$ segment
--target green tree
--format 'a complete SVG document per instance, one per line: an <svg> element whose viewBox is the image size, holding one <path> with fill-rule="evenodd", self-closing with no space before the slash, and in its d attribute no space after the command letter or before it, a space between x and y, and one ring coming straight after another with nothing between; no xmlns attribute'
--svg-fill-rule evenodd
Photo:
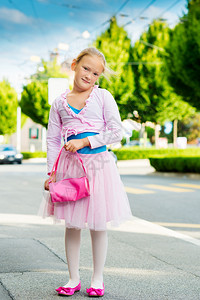
<svg viewBox="0 0 200 300"><path fill-rule="evenodd" d="M110 76L108 81L106 78L102 77L99 79L99 83L102 88L106 88L111 92L115 99L119 107L120 112L122 119L127 118L128 114L133 112L134 108L133 100L134 82L133 74L130 63L131 41L128 37L127 33L123 27L118 26L115 16L110 20L110 27L95 40L94 46L104 53L107 62L109 67L115 72L115 76Z"/></svg>
<svg viewBox="0 0 200 300"><path fill-rule="evenodd" d="M48 122L48 118L50 107L48 103L48 90L47 83L38 81L34 81L25 86L24 86L23 90L20 104L22 108L23 113L30 117L35 123L39 123L45 127L47 127Z"/></svg>
<svg viewBox="0 0 200 300"><path fill-rule="evenodd" d="M18 103L17 98L17 94L14 88L11 87L9 82L7 80L3 80L5 81L0 82L0 135L11 134L15 132L16 131L17 115L17 109Z"/></svg>
<svg viewBox="0 0 200 300"><path fill-rule="evenodd" d="M200 110L200 86L199 82L200 66L200 0L193 0L188 2L188 13L182 18L180 23L172 30L171 35L170 43L168 49L169 55L167 59L167 63L169 72L169 78L171 85L175 88L176 92L180 94L184 99L186 101Z"/></svg>
<svg viewBox="0 0 200 300"><path fill-rule="evenodd" d="M43 60L42 65L43 71L38 71L41 70L41 65L36 73L31 76L31 81L28 85L24 86L20 103L21 108L23 113L30 117L33 121L47 127L50 107L48 103L48 79L53 77L54 78L68 77L65 73L62 73L59 65L57 65L56 60L47 62Z"/></svg>
<svg viewBox="0 0 200 300"><path fill-rule="evenodd" d="M138 112L142 122L149 121L156 123L163 124L167 121L179 120L188 115L192 114L194 110L191 106L182 100L181 96L178 96L168 82L167 74L167 70L164 58L167 54L165 50L169 42L170 36L170 30L165 22L155 21L149 26L149 29L141 35L140 40L136 42L133 48L132 57L135 63L133 66L133 71L135 75L135 89L134 96L136 105L136 109Z"/></svg>
<svg viewBox="0 0 200 300"><path fill-rule="evenodd" d="M61 69L60 64L59 66L56 59L52 60L54 61L46 61L42 60L42 65L38 65L38 69L36 73L31 76L31 80L39 80L39 81L47 83L49 78L64 78L68 77L67 74L62 72ZM43 69L42 70L42 71L39 70Z"/></svg>
<svg viewBox="0 0 200 300"><path fill-rule="evenodd" d="M182 121L178 123L178 130L179 136L183 136L187 137L187 138L189 142L193 141L198 138L200 138L200 113L197 113L192 116L188 118L183 119Z"/></svg>

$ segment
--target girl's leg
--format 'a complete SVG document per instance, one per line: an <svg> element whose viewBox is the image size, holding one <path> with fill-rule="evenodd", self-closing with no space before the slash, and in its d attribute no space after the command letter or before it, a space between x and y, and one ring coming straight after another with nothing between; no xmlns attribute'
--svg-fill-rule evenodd
<svg viewBox="0 0 200 300"><path fill-rule="evenodd" d="M107 235L107 231L98 231L90 230L92 244L93 262L93 273L91 281L91 287L98 289L102 289L103 287L103 272L104 266L106 259L108 242Z"/></svg>
<svg viewBox="0 0 200 300"><path fill-rule="evenodd" d="M80 280L79 271L79 266L80 250L81 232L82 231L77 229L71 228L66 228L65 235L65 248L67 261L68 265L69 275L69 282L63 287L69 287L73 288L78 285Z"/></svg>

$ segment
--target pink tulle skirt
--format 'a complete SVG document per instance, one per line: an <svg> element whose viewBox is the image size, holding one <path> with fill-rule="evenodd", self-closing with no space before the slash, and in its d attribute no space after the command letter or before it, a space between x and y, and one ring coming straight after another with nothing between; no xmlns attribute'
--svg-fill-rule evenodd
<svg viewBox="0 0 200 300"><path fill-rule="evenodd" d="M124 221L130 219L132 215L127 196L116 165L113 156L107 151L94 154L79 154L83 161L90 186L90 196L81 199L74 202L52 203L49 191L43 191L43 199L38 214L43 217L52 216L55 223L64 218L67 229L68 228L75 228L80 229L87 228L99 231L107 229L107 224L114 226L118 226ZM56 181L66 178L72 178L84 176L84 172L81 164L77 157L77 155L63 149L59 162L56 177Z"/></svg>

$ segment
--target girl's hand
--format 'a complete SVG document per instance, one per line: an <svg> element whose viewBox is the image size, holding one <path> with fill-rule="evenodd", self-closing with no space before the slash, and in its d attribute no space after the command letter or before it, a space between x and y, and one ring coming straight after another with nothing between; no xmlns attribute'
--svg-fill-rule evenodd
<svg viewBox="0 0 200 300"><path fill-rule="evenodd" d="M88 138L85 138L81 139L73 139L65 143L64 148L68 151L75 153L78 150L82 148L90 145Z"/></svg>
<svg viewBox="0 0 200 300"><path fill-rule="evenodd" d="M49 183L50 179L54 182L56 182L56 179L53 172L52 176L47 179L44 184L44 188L45 190L49 190Z"/></svg>

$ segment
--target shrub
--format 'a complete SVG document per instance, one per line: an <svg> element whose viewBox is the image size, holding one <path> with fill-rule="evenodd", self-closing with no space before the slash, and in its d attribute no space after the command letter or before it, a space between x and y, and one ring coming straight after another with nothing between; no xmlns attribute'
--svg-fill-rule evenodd
<svg viewBox="0 0 200 300"><path fill-rule="evenodd" d="M134 146L132 147L123 147L119 149L113 149L113 151L117 156L118 160L122 160L141 159L148 159L149 157L161 155L166 156L173 156L175 157L184 155L185 156L189 156L193 155L196 156L200 156L200 148L196 148L178 149L163 149L147 148L143 148Z"/></svg>
<svg viewBox="0 0 200 300"><path fill-rule="evenodd" d="M23 159L36 158L46 158L46 152L38 151L36 152L22 152L23 156Z"/></svg>
<svg viewBox="0 0 200 300"><path fill-rule="evenodd" d="M157 170L155 171L176 172L184 172L200 173L200 155L198 156L179 156L175 157L167 156L157 156L151 157L149 158L150 162L150 164Z"/></svg>

